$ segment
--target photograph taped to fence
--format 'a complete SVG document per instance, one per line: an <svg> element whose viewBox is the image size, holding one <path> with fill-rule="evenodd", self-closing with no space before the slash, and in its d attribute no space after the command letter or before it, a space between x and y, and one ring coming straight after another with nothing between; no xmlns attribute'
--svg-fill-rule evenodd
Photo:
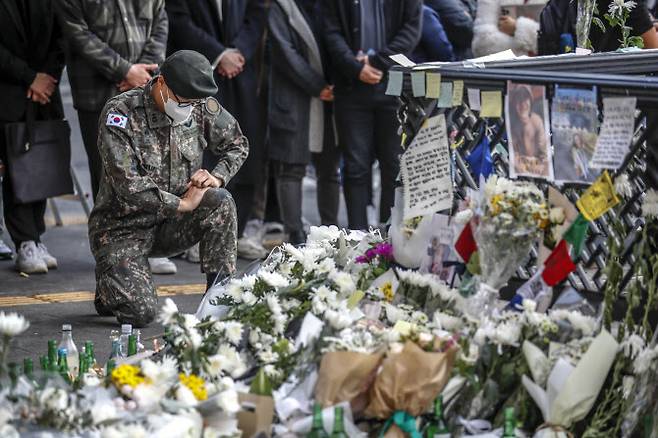
<svg viewBox="0 0 658 438"><path fill-rule="evenodd" d="M510 160L510 177L515 178L522 176L544 179L552 181L554 176L552 159L549 144L548 103L546 99L544 86L508 82L507 93L505 100L505 114Z"/></svg>
<svg viewBox="0 0 658 438"><path fill-rule="evenodd" d="M557 87L552 103L551 126L553 135L555 179L558 183L591 183L598 177L600 171L589 167L597 143L598 117L597 94L596 89L572 89Z"/></svg>

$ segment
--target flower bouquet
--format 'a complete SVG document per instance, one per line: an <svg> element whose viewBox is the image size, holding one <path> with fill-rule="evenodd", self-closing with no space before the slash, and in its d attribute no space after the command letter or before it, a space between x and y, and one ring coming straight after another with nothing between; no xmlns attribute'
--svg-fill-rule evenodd
<svg viewBox="0 0 658 438"><path fill-rule="evenodd" d="M549 212L542 192L534 184L523 182L516 182L492 175L472 202L477 224L474 235L478 249L480 272L480 281L478 289L469 302L468 312L471 317L478 318L484 313L489 313L500 288L504 286L512 275L528 255L534 243L538 238L541 231L549 225Z"/></svg>

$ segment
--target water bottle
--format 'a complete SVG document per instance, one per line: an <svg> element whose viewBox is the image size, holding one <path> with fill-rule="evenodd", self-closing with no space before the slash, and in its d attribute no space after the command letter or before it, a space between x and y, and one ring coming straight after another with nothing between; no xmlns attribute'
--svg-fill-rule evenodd
<svg viewBox="0 0 658 438"><path fill-rule="evenodd" d="M120 346L121 344L121 357L127 357L128 353L128 348L129 338L132 333L132 324L122 324L121 327Z"/></svg>
<svg viewBox="0 0 658 438"><path fill-rule="evenodd" d="M67 363L69 372L73 373L73 375L77 375L79 367L79 359L78 350L76 347L72 337L72 326L69 324L64 324L62 327L62 338L58 346L58 350L64 348L67 352Z"/></svg>

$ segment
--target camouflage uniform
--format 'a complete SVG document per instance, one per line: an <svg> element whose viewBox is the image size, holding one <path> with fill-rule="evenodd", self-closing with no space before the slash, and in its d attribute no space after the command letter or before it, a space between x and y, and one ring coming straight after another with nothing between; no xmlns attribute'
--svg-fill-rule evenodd
<svg viewBox="0 0 658 438"><path fill-rule="evenodd" d="M103 164L103 172L99 194L89 222L90 247L96 260L96 307L100 314L115 314L119 321L142 327L152 321L156 312L157 298L147 258L176 255L200 241L201 270L207 273L233 273L236 265L236 212L232 196L224 189L209 189L196 211L185 213L177 213L180 200L193 173L201 168L203 150L208 148L220 157L220 161L211 173L226 183L238 170L248 154L248 143L234 118L212 98L194 109L190 119L181 125L173 126L165 114L157 110L151 94L151 85L131 90L108 101L100 118L99 148Z"/></svg>

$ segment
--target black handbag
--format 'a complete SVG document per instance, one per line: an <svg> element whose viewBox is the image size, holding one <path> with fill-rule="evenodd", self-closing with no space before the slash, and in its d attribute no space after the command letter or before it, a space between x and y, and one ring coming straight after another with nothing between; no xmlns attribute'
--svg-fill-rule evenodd
<svg viewBox="0 0 658 438"><path fill-rule="evenodd" d="M37 110L34 104L29 103L26 113L26 121L5 124L5 137L7 149L8 172L11 180L15 198L18 203L28 203L47 199L53 197L73 193L73 185L70 169L71 154L70 137L70 126L66 120L36 120L35 114Z"/></svg>

